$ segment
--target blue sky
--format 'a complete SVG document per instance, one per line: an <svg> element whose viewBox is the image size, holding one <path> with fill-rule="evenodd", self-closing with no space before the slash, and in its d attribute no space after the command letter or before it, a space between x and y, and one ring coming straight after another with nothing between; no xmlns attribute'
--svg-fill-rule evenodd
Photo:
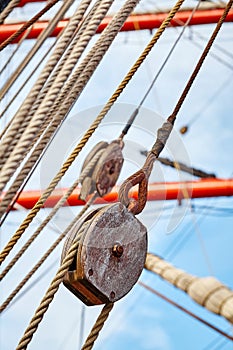
<svg viewBox="0 0 233 350"><path fill-rule="evenodd" d="M222 215L199 207L204 205L232 209L233 199L224 197L191 201L195 208L194 214L190 214L190 203L184 201L179 208L176 201L168 202L149 203L139 218L148 227L149 250L169 260L178 267L198 276L204 276L212 274L233 289L232 272L233 268L232 249L233 244L232 229L233 220L231 216ZM163 154L210 172L214 171L220 177L232 177L233 93L233 70L209 55L185 102L178 117L174 132ZM179 350L202 350L233 349L232 343L205 326L145 290L137 284L128 295L117 303L96 344L96 349ZM69 118L27 188L45 188L50 178L60 166L86 128L95 117L97 112L110 96L152 36L148 31L132 33L121 33L114 43L70 114ZM171 112L185 84L201 53L200 49L192 43L196 41L204 47L205 41L197 39L196 32L208 39L214 27L209 25L188 29L162 73L147 100L134 126L127 137L124 153L126 158L120 182L142 165L144 159L139 153L139 149L149 149L153 142L157 127ZM134 108L140 101L178 34L179 30L172 28L167 30L146 61L125 90L114 108L108 115L103 123L59 186L64 187L70 184L76 177L85 156L96 142L103 139L109 141L118 136L124 123ZM79 349L80 318L82 303L62 286L56 296L32 341L29 349ZM33 281L55 261L56 265L51 270L40 282L7 310L2 316L1 344L3 350L14 349L57 269L62 246L58 248L32 280ZM225 320L212 314L196 304L187 296L149 272L144 271L140 279L154 288L221 329L230 333L232 329ZM47 228L29 250L23 259L8 275L2 289L1 300L21 280L23 275L36 263L42 253L56 238L58 234ZM151 177L151 181L174 181L178 179L192 179L188 174L179 174L175 171L156 165ZM223 26L216 43L233 55L233 24L229 23ZM18 212L12 212L2 230L2 246L14 232L25 214ZM52 223L52 227L58 228L62 231L69 221L81 208L62 208ZM99 307L86 308L84 334L87 335L99 312ZM179 133L179 128L188 123L197 114L198 120L192 124L188 133L182 137ZM233 59L214 46L212 52L233 66ZM18 246L30 236L37 226L36 219ZM33 44L29 42L24 45L24 51L19 51L15 60L22 59L25 51ZM1 56L1 66L9 55L11 49L7 49ZM217 96L213 97L218 89L225 81L228 85L222 89ZM39 218L44 218L48 210L41 210ZM8 113L13 113L19 99ZM55 148L60 150L54 158ZM7 103L8 95L2 104ZM26 95L23 90L21 96Z"/></svg>

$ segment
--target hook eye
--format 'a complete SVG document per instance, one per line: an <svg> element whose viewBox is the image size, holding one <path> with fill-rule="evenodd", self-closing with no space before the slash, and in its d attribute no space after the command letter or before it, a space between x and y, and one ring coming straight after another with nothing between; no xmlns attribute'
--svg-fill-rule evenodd
<svg viewBox="0 0 233 350"><path fill-rule="evenodd" d="M128 208L128 210L134 214L138 214L142 211L145 206L147 199L147 197L148 177L143 169L141 169L127 179L124 181L119 190L119 201ZM129 192L131 188L136 185L139 185L138 194L137 198L129 198Z"/></svg>

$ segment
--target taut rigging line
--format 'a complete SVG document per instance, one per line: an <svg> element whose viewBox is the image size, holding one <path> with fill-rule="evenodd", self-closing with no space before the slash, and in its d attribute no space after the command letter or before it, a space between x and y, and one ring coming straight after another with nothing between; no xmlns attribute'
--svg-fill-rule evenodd
<svg viewBox="0 0 233 350"><path fill-rule="evenodd" d="M177 12L183 1L179 0L172 10L167 18L163 23L149 44L120 85L115 93L97 118L99 122L95 122L95 127L97 127L100 122L103 118L111 107L132 77L135 72L140 65L144 60L151 49L165 29L169 23L171 19L175 14ZM42 302L43 306L43 312L39 311L40 307L38 309L37 314L34 319L33 324L34 324L33 328L33 332L31 332L31 324L27 329L23 337L18 346L18 349L25 348L30 341L39 324L43 317L43 315L46 311L49 305L53 298L53 296L58 288L60 282L55 276L54 283L58 283L57 287L55 290L53 282ZM63 266L59 269L60 273L58 272L57 276L61 276L61 271L64 277L65 272L67 272L63 270L69 268L69 258L72 262L71 251L75 253L77 248L78 242L74 242L67 255L64 262ZM45 303L47 303L47 307L44 308ZM37 324L35 328L36 322Z"/></svg>
<svg viewBox="0 0 233 350"><path fill-rule="evenodd" d="M206 321L192 312L188 310L172 300L165 296L161 293L157 291L153 288L140 281L137 283L140 285L151 292L170 304L174 306L195 319L209 327L228 339L232 341L233 341L233 337Z"/></svg>

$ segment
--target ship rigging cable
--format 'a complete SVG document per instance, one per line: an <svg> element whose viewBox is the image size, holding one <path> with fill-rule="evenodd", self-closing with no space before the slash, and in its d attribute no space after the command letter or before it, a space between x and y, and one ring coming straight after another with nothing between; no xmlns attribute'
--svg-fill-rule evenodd
<svg viewBox="0 0 233 350"><path fill-rule="evenodd" d="M9 181L9 176L14 173L18 165L19 165L23 158L36 142L35 134L39 133L39 138L51 117L52 122L50 126L44 134L44 141L47 137L47 142L59 125L65 113L55 114L55 113L59 108L63 98L74 86L76 79L73 81L72 79L63 87L65 82L71 73L77 61L81 56L86 47L95 33L97 27L106 14L111 5L114 0L102 0L93 17L90 21L82 36L80 42L79 40L66 64L59 73L54 83L43 101L37 111L30 123L29 127L22 136L17 145L17 148L14 149L9 160L4 166L2 170L2 185L5 186L6 182ZM79 95L99 63L102 57L100 57L89 69L87 68L83 72L79 78L80 82L75 88L79 88ZM61 88L63 89L63 94L56 99L58 93ZM81 80L83 74L89 74L86 79ZM51 108L51 104L55 103L54 107ZM42 141L44 149L46 144ZM30 169L33 164L31 163Z"/></svg>
<svg viewBox="0 0 233 350"><path fill-rule="evenodd" d="M6 267L2 272L0 276L0 280L2 280L5 276L15 264L18 260L37 237L51 219L52 219L59 209L62 206L69 196L77 186L78 184L82 182L92 168L97 162L100 156L103 152L102 150L96 154L85 169L85 170L80 178L74 182L72 186L71 185L69 189L62 197L54 207L47 217L43 221L31 237L23 246L20 250L12 260Z"/></svg>
<svg viewBox="0 0 233 350"><path fill-rule="evenodd" d="M201 68L204 61L223 23L225 18L231 7L233 3L233 0L230 0L227 4L223 14L217 25L202 54L198 62L175 107L172 114L158 131L156 141L148 155L145 163L142 169L128 178L125 182L121 185L119 193L119 198L120 202L127 206L130 211L136 215L142 211L146 203L148 180L152 169L153 163L160 154L164 147L170 134L177 115L192 85ZM128 193L131 187L137 184L139 185L139 196L138 201L128 199Z"/></svg>
<svg viewBox="0 0 233 350"><path fill-rule="evenodd" d="M25 219L7 245L3 251L0 256L0 262L4 261L6 257L18 240L37 214L61 178L66 172L80 152L88 140L94 132L99 125L102 120L110 109L133 76L145 59L174 16L183 2L180 0L174 7L171 11L169 15L155 34L147 46L116 90L103 109L99 114L96 119L91 126L86 132L81 140L70 155L58 173L51 182L49 186L42 195L37 203ZM69 105L73 105L76 100L76 96L75 91L72 91L70 97L69 94L67 100L64 101L65 106L61 106L60 114L68 113L70 109ZM119 21L117 14L115 20L117 29L115 29L114 36L120 28ZM132 9L133 8L129 8L126 15L121 22L123 22ZM90 62L91 68L93 72L93 64L94 63ZM74 87L79 90L79 86ZM65 102L70 102L69 104ZM136 5L134 2L134 6Z"/></svg>
<svg viewBox="0 0 233 350"><path fill-rule="evenodd" d="M13 259L7 266L4 270L0 276L0 279L4 278L4 277L14 265L26 250L39 234L48 222L55 214L62 205L64 202L72 192L79 182L82 182L81 178L73 184L70 188L69 190L61 199L53 209L52 211L46 219L40 226L33 235L28 241L21 249ZM0 310L4 310L4 309L7 305L19 291L26 282L24 281L28 281L28 278L24 278L24 279L15 289L7 299L7 302L4 302ZM127 125L123 130L121 134L121 140L125 136L132 124L135 119L136 115L132 121L132 116L131 116L128 121L126 125ZM85 178L92 166L95 165L99 157L98 152L90 164L82 175L82 178ZM32 276L31 272L26 276ZM200 172L199 170L198 174L200 177ZM167 161L165 161L165 164L167 164ZM210 174L204 174L206 176ZM189 21L192 18L190 17ZM34 272L36 271L33 268ZM201 175L203 176L202 172ZM159 157L158 160L160 159ZM170 165L171 161L169 164Z"/></svg>
<svg viewBox="0 0 233 350"><path fill-rule="evenodd" d="M178 113L185 98L188 92L189 91L185 91L185 94L181 96L181 99L179 100L177 105L174 111L176 112L175 114L173 111L173 115L172 116L176 118L176 114ZM189 83L188 83L186 87L188 86L187 90L189 90L195 77L195 76L196 75L192 76L192 81ZM18 344L22 346L20 348L24 347L26 342L26 346L28 344L28 340L25 340L25 342L23 342L23 344ZM41 317L42 320L44 310L42 311L41 311L39 318ZM200 65L198 69L197 70L196 74L197 74L199 70L201 65ZM65 257L65 262L67 263L68 256L67 259ZM33 335L34 334L30 334L31 339ZM209 47L206 53L207 54L210 47ZM48 305L46 305L46 308L48 308ZM102 327L103 325L103 321L101 325ZM203 59L203 61L205 57L204 55ZM74 242L77 244L78 244L78 242ZM36 325L36 329L37 327L39 325ZM232 4L232 1L229 2ZM221 26L220 24L219 28L220 30L220 26ZM76 244L76 248L77 250L77 246ZM34 331L37 329L33 330ZM92 347L93 343L91 346ZM161 146L160 144L159 146ZM73 247L72 249L74 249ZM214 41L214 38L213 39ZM69 256L69 253L68 254ZM29 333L29 330L28 331ZM26 337L26 334L25 335Z"/></svg>
<svg viewBox="0 0 233 350"><path fill-rule="evenodd" d="M186 28L190 22L193 16L199 5L201 0L199 0L196 6L191 13L189 18L187 19L186 23L183 23L183 28L179 35L168 54L164 62L160 68L158 72L154 78L146 93L142 99L138 107L133 113L128 122L125 128L124 128L120 137L121 139L127 133L129 128L133 122L139 111L146 98L154 85L163 69L172 53L176 46L180 40ZM60 65L64 65L65 59L71 52L73 44L72 44L68 51L66 55L63 59ZM49 87L44 89L43 94L40 95L39 101L43 99L44 94L48 91L48 89L52 84L50 79ZM25 186L23 186L13 201L10 207L12 207L22 191L24 187ZM1 223L4 222L5 219L10 209L9 207L9 209L5 215ZM33 172L31 170L30 177ZM53 82L55 78L51 81ZM57 70L59 71L59 67ZM8 107L10 104L9 102Z"/></svg>
<svg viewBox="0 0 233 350"><path fill-rule="evenodd" d="M102 120L104 116L108 111L119 95L123 90L123 89L136 71L137 69L144 60L147 55L150 51L153 46L157 41L159 37L167 26L172 18L178 10L181 5L183 1L179 0L172 10L167 18L163 23L149 44L128 74L118 88L118 89L113 96L109 101L109 102L97 118L98 119ZM19 349L22 345L24 346L29 343L40 322L41 321L46 310L45 311L44 306L46 301L47 305L46 309L48 308L50 302L52 301L51 292L52 289L53 291L52 284L47 293L47 299L45 294L45 296L35 315L35 317L30 324L26 331L24 336L19 344ZM77 248L79 242L75 241L69 251L69 252L73 249L74 254ZM63 266L69 257L69 253L68 254L62 264ZM57 288L54 292L53 296L58 288L59 282ZM56 277L53 282L56 283ZM33 332L31 327L33 323ZM58 270L61 271L62 266ZM66 270L69 266L67 264ZM37 326L35 327L36 322Z"/></svg>
<svg viewBox="0 0 233 350"><path fill-rule="evenodd" d="M10 37L6 40L0 45L0 51L1 51L7 46L11 43L17 38L27 29L33 24L43 15L51 9L59 0L51 0L47 5L32 18L27 22L16 32Z"/></svg>
<svg viewBox="0 0 233 350"><path fill-rule="evenodd" d="M69 22L58 41L54 51L42 71L33 87L26 98L18 111L14 117L15 120L13 122L8 133L2 142L1 158L3 163L4 164L8 158L24 132L33 118L34 114L39 107L45 96L44 91L44 86L61 57L69 44L70 44L74 37L74 33L76 33L81 30L80 25L82 19L89 5L91 0L83 0L77 8L74 14L71 18ZM41 130L37 136L39 139L40 134L49 122L51 122L47 117Z"/></svg>
<svg viewBox="0 0 233 350"><path fill-rule="evenodd" d="M71 6L73 4L74 0L68 0L62 4L61 8L59 8L56 14L50 21L48 25L45 29L38 37L35 44L32 48L28 54L18 66L17 68L6 82L1 90L0 97L1 98L5 97L4 96L11 87L16 80L24 70L27 66L31 60L38 51L42 45L52 32L59 21L64 15ZM29 33L31 28L27 28L29 29Z"/></svg>
<svg viewBox="0 0 233 350"><path fill-rule="evenodd" d="M199 71L205 58L207 55L210 48L214 41L215 37L216 37L227 14L233 2L233 0L230 0L227 5L225 10L212 35L200 59L180 98L172 114L168 119L168 121L172 121L172 127L176 117L176 116L180 109L191 87L193 82ZM158 131L158 137L152 149L153 155L158 157L164 146L169 135L171 131L171 127L165 122L163 128ZM126 204L125 201L125 194L128 193L129 188L133 185L128 186L128 182L132 181L132 177L131 177L125 181L121 187L119 194L119 197L122 202ZM145 204L139 199L139 203L133 204L130 209L136 214L142 210ZM150 153L148 157L147 156L148 165L145 163L144 169L145 171L147 166L148 166L147 171L147 175L148 177L154 160L154 156ZM138 178L134 184L139 183L139 177L140 170L135 177ZM141 180L139 187L139 196L140 194L140 186L143 180ZM97 324L95 324L94 329Z"/></svg>
<svg viewBox="0 0 233 350"><path fill-rule="evenodd" d="M214 330L223 336L232 341L233 341L233 337L206 321L193 313L180 305L172 300L166 297L162 294L157 291L151 287L140 281L139 280L138 284L145 288L165 301L176 307L190 316L196 319L200 322L206 325Z"/></svg>
<svg viewBox="0 0 233 350"><path fill-rule="evenodd" d="M144 96L141 101L139 105L136 109L132 114L127 124L123 130L120 136L120 138L124 138L123 137L128 131L128 130L134 121L140 109L148 95L154 85L172 53L180 40L184 32L191 20L200 3L201 0L199 0L195 8L194 8L186 22L187 23L183 23L183 28L169 52L165 60L159 70L156 74L149 88ZM38 106L43 97L51 86L56 76L54 73L52 78L49 82L49 86L44 89L42 94L40 95L37 104ZM3 223L7 215L22 191L25 186L25 183L18 192L17 195L12 202L4 217L1 222L1 224ZM71 54L73 46L74 40L71 46L63 59L59 66L64 66L64 62L66 61L66 55L67 57ZM5 200L5 203L9 197L9 193L8 195L7 193ZM59 67L55 70L59 72ZM33 171L28 175L30 176L32 175ZM12 197L12 193L10 191L8 192L11 193L11 199ZM35 165L34 170L38 163L38 162ZM41 127L41 133L43 129ZM11 101L10 101L8 105L9 106ZM16 142L14 138L14 143ZM36 107L33 108L36 109Z"/></svg>
<svg viewBox="0 0 233 350"><path fill-rule="evenodd" d="M4 21L13 10L19 4L20 0L9 0L5 1L2 1L3 5L1 3L1 5L0 12L1 10L0 17L0 23L1 25Z"/></svg>

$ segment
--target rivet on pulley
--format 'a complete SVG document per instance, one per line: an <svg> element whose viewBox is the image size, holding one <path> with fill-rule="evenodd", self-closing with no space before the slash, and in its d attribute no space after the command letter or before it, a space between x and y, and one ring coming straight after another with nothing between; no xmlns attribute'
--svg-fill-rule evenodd
<svg viewBox="0 0 233 350"><path fill-rule="evenodd" d="M64 278L64 285L86 304L91 305L101 304L109 302L114 302L118 300L128 293L137 281L143 269L145 261L147 249L147 231L145 227L132 213L127 210L125 206L118 202L93 211L88 214L79 220L76 225L71 231L65 243L63 250L63 259L76 236L81 234L79 246L74 260Z"/></svg>

